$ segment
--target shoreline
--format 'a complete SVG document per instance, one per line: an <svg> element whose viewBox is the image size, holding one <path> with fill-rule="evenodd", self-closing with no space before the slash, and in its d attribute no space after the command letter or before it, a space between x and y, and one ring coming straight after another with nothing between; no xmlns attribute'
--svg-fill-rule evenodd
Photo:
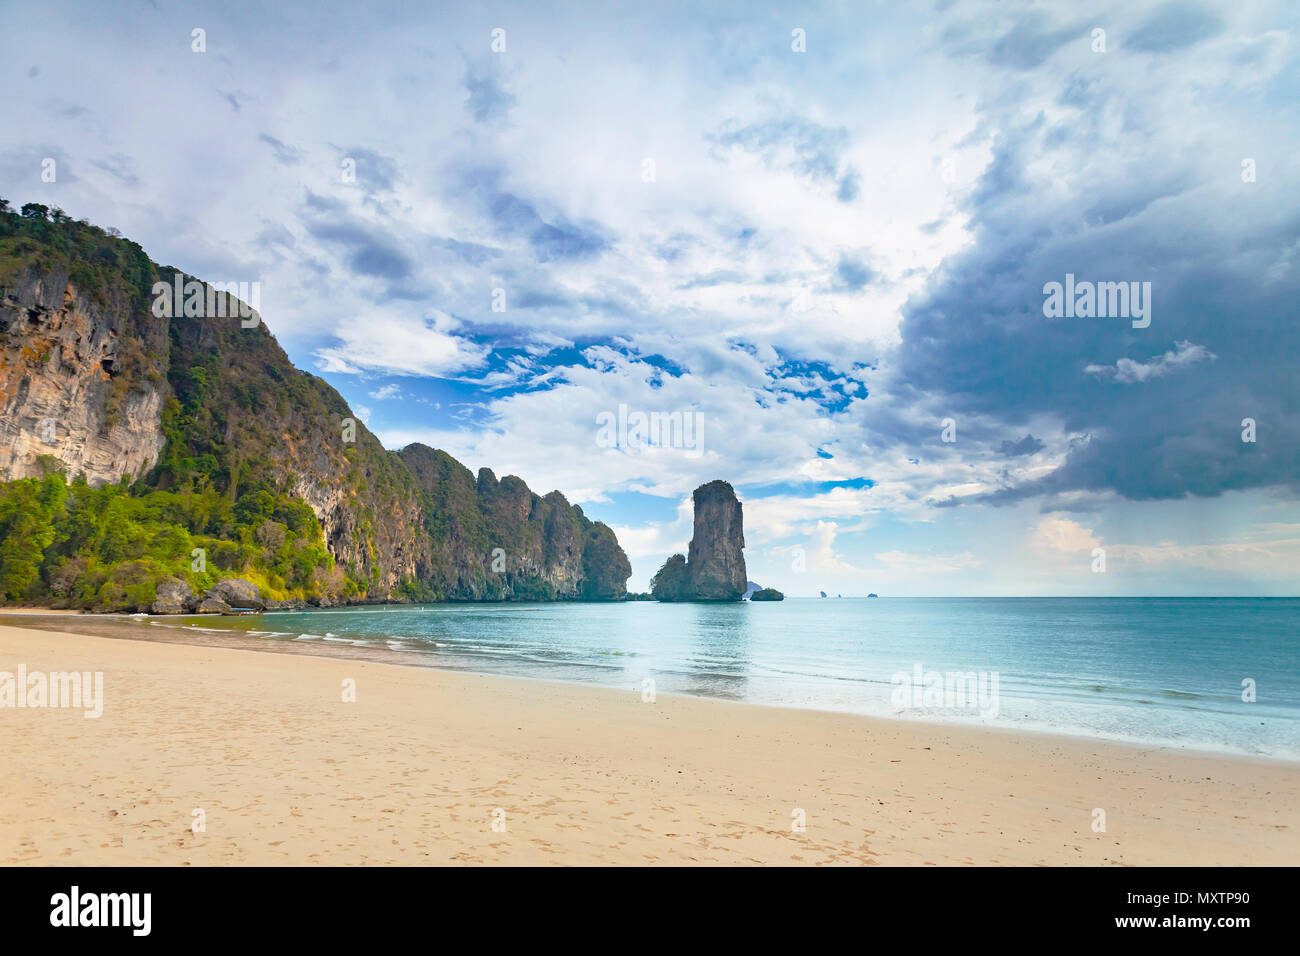
<svg viewBox="0 0 1300 956"><path fill-rule="evenodd" d="M647 705L636 694L600 687L305 654L239 653L246 649L104 637L0 624L0 670L22 660L29 670L102 670L106 703L98 720L71 709L2 710L14 769L0 813L0 863L81 865L362 863L675 864L1284 865L1300 857L1300 777L1291 766L1257 758L1181 752L1089 739L868 717L668 694ZM356 702L340 701L343 680L355 680ZM190 830L195 809L206 814L206 831ZM1098 809L1106 813L1107 832L1093 830ZM508 823L503 833L491 829L498 809ZM807 830L791 830L801 810Z"/></svg>
<svg viewBox="0 0 1300 956"><path fill-rule="evenodd" d="M220 619L222 615L155 615L66 611L53 610L29 616L51 618L14 625L6 622L5 617L22 617L29 612L0 608L0 626L19 626L60 633L70 616L93 626L79 629L87 635L115 640L237 650L331 660L353 660L447 673L603 689L619 693L628 692L613 685L526 674L503 674L430 662L431 652L314 641L272 641L224 628L203 629L162 624L172 618L205 617ZM671 696L810 714L831 714L915 725L1063 739L1168 753L1240 759L1300 768L1300 756L1245 751L1223 746L1181 746L1165 740L1100 735L1041 725L992 725L928 716L911 717L728 698L723 696L659 692L659 696ZM160 622L157 628L136 630L155 621ZM277 610L274 614L295 614L299 611Z"/></svg>

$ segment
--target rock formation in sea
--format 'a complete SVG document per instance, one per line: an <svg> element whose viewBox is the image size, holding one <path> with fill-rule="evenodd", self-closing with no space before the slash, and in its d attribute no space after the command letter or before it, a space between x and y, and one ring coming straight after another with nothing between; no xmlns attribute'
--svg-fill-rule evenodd
<svg viewBox="0 0 1300 956"><path fill-rule="evenodd" d="M660 601L695 601L726 602L743 600L748 584L743 552L744 544L742 507L731 485L725 481L715 480L699 487L693 493L694 515L693 534L687 556L677 555L670 557L651 582L652 594Z"/></svg>

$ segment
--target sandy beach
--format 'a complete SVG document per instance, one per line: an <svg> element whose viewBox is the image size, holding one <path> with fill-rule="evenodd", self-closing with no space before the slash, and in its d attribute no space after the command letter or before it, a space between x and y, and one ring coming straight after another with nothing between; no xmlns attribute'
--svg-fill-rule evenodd
<svg viewBox="0 0 1300 956"><path fill-rule="evenodd" d="M0 708L7 765L0 809L0 862L6 865L483 864L1279 865L1300 860L1300 768L1292 764L1136 747L1088 740L790 710L661 694L654 703L614 690L360 661L110 638L0 625L0 672L103 672L103 713L92 719L76 708ZM1093 832L1094 808L1105 810L1106 832ZM355 682L355 702L343 701L347 681Z"/></svg>

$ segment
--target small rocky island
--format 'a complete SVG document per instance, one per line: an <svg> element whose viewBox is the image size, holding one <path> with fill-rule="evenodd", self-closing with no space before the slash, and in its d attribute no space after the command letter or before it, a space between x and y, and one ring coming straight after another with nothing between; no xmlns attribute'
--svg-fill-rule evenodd
<svg viewBox="0 0 1300 956"><path fill-rule="evenodd" d="M744 544L742 507L731 484L717 479L701 486L693 492L694 513L693 534L687 557L677 553L668 559L651 581L651 593L655 600L663 602L729 602L742 600L749 588L743 552Z"/></svg>
<svg viewBox="0 0 1300 956"><path fill-rule="evenodd" d="M783 601L785 596L782 592L774 588L763 588L753 593L750 598L751 601Z"/></svg>

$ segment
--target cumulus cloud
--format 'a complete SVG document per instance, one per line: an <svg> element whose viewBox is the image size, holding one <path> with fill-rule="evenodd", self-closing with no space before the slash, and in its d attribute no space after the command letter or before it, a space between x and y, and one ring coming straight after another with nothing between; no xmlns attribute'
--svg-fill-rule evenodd
<svg viewBox="0 0 1300 956"><path fill-rule="evenodd" d="M487 349L451 332L456 323L442 313L422 318L391 312L385 313L376 311L369 313L365 327L349 324L341 325L336 331L337 344L318 349L315 353L323 371L355 374L369 372L414 376L449 376L480 366L485 359Z"/></svg>
<svg viewBox="0 0 1300 956"><path fill-rule="evenodd" d="M1212 361L1218 357L1203 346L1186 341L1175 342L1175 347L1145 363L1138 362L1127 358L1120 358L1113 367L1091 364L1084 368L1085 373L1111 378L1122 384L1140 383L1204 361Z"/></svg>
<svg viewBox="0 0 1300 956"><path fill-rule="evenodd" d="M1090 530L1074 520L1049 516L1042 519L1034 530L1035 538L1037 543L1048 550L1070 554L1081 552L1090 552L1101 545L1100 539Z"/></svg>

